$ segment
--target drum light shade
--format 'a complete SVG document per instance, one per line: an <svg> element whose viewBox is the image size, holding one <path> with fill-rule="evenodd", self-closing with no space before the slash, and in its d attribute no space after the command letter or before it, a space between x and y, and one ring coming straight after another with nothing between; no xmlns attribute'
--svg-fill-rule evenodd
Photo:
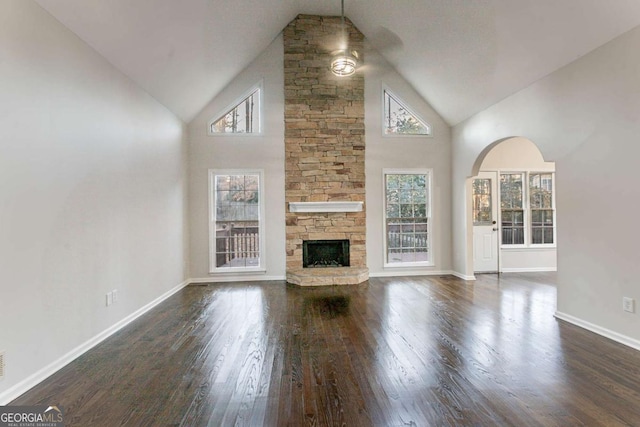
<svg viewBox="0 0 640 427"><path fill-rule="evenodd" d="M356 52L340 51L333 58L331 62L330 68L333 74L340 76L348 76L352 75L355 71L357 66L357 56Z"/></svg>

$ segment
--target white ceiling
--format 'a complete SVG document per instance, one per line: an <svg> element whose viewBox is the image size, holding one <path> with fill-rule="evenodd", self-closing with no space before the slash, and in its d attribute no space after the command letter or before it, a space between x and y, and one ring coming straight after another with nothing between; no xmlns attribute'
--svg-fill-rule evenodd
<svg viewBox="0 0 640 427"><path fill-rule="evenodd" d="M346 0L345 13L422 96L453 126L461 121L525 87L630 29L640 24L640 0ZM340 0L35 0L43 7L113 64L185 121L189 121L272 41L297 14L340 15Z"/></svg>

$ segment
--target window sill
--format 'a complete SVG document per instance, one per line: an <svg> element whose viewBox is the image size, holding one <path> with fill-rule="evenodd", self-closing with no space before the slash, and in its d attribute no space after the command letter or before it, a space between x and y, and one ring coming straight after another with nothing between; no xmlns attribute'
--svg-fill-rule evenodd
<svg viewBox="0 0 640 427"><path fill-rule="evenodd" d="M413 263L393 263L391 264L387 263L383 264L383 269L403 269L419 267L435 267L435 264L431 262L415 262Z"/></svg>
<svg viewBox="0 0 640 427"><path fill-rule="evenodd" d="M263 132L255 133L257 132L251 133L213 133L209 132L206 136L215 137L231 137L235 138L242 137L247 137L249 138L265 136Z"/></svg>
<svg viewBox="0 0 640 427"><path fill-rule="evenodd" d="M390 133L386 133L382 133L383 138L433 138L433 133L427 134L412 134Z"/></svg>
<svg viewBox="0 0 640 427"><path fill-rule="evenodd" d="M515 245L511 246L501 246L500 250L511 251L517 251L538 250L548 250L555 249L558 247L555 245L516 245L518 246Z"/></svg>
<svg viewBox="0 0 640 427"><path fill-rule="evenodd" d="M248 268L240 267L229 267L227 268L220 268L209 272L209 276L224 275L234 275L243 274L241 275L248 274L246 275L253 274L266 274L266 268L258 267L252 267Z"/></svg>

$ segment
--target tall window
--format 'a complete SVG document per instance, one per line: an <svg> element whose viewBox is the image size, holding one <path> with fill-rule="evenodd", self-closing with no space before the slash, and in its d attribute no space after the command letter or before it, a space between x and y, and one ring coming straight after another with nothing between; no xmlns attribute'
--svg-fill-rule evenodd
<svg viewBox="0 0 640 427"><path fill-rule="evenodd" d="M263 233L262 226L262 171L238 171L210 170L210 272L223 271L231 269L259 270L263 264L262 237Z"/></svg>
<svg viewBox="0 0 640 427"><path fill-rule="evenodd" d="M553 197L553 182L551 173L530 173L529 178L529 182L531 218L531 244L550 244L554 243L554 220Z"/></svg>
<svg viewBox="0 0 640 427"><path fill-rule="evenodd" d="M385 89L383 93L384 111L384 134L413 135L431 135L431 127L410 110L410 109L394 95Z"/></svg>
<svg viewBox="0 0 640 427"><path fill-rule="evenodd" d="M555 243L555 212L553 192L553 173L525 172L500 174L500 194L502 241L502 245L547 245Z"/></svg>
<svg viewBox="0 0 640 427"><path fill-rule="evenodd" d="M222 134L247 134L260 133L260 99L261 91L259 86L253 88L248 95L244 97L232 107L212 121L209 125L209 135Z"/></svg>
<svg viewBox="0 0 640 427"><path fill-rule="evenodd" d="M504 245L524 244L524 236L523 173L500 174L501 215L502 243Z"/></svg>
<svg viewBox="0 0 640 427"><path fill-rule="evenodd" d="M392 266L413 265L432 265L433 259L430 250L430 218L431 214L430 189L430 180L431 172L427 170L408 170L394 171L390 170L384 172L385 200L385 215L386 265Z"/></svg>

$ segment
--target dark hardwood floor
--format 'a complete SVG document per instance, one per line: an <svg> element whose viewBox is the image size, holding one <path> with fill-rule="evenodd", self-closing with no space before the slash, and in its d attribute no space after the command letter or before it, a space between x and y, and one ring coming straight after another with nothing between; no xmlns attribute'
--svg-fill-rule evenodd
<svg viewBox="0 0 640 427"><path fill-rule="evenodd" d="M640 352L554 318L556 293L554 273L528 274L479 275L477 282L467 282L451 277L375 278L362 285L318 288L300 288L280 282L221 284L187 287L11 404L58 404L65 409L66 426L443 426L640 426Z"/></svg>

